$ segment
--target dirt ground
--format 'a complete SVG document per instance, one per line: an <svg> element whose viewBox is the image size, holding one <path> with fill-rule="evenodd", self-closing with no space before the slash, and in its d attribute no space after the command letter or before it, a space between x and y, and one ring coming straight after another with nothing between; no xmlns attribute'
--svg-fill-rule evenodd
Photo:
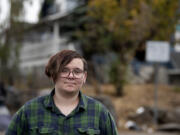
<svg viewBox="0 0 180 135"><path fill-rule="evenodd" d="M153 107L154 105L154 85L152 84L140 84L142 85L136 84L132 84L130 85L126 85L124 89L124 96L120 97L116 96L115 88L111 85L105 85L101 86L101 92L105 95L110 97L115 108L117 116L118 116L118 127L120 132L122 131L126 131L125 124L127 121L128 116L135 113L138 108L144 106L148 106ZM169 110L173 110L175 108L180 107L180 90L178 87L165 85L158 85L157 94L158 92L158 108ZM83 88L83 92L91 96L95 96L96 94L92 87L87 87ZM153 124L152 127L147 127L147 131L152 131L153 133Z"/></svg>
<svg viewBox="0 0 180 135"><path fill-rule="evenodd" d="M4 132L0 132L0 135L4 135L5 133Z"/></svg>

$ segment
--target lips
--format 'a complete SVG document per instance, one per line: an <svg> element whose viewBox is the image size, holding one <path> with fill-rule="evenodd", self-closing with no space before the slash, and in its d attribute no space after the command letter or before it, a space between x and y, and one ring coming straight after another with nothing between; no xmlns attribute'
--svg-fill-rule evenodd
<svg viewBox="0 0 180 135"><path fill-rule="evenodd" d="M65 84L71 85L75 85L77 83L71 82L65 82Z"/></svg>

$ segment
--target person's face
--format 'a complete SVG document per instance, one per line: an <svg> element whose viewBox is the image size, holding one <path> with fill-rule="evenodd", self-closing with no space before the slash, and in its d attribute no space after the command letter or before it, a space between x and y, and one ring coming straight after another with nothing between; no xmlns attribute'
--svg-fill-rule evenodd
<svg viewBox="0 0 180 135"><path fill-rule="evenodd" d="M55 84L55 87L59 89L60 90L62 90L68 92L72 92L79 91L83 84L85 83L87 75L87 72L84 71L84 66L83 61L79 58L75 58L63 68L61 73L59 73L58 77Z"/></svg>

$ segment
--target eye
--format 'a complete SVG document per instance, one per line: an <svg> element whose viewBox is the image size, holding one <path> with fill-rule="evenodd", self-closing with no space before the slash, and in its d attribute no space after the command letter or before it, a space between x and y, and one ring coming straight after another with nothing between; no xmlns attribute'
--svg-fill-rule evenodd
<svg viewBox="0 0 180 135"><path fill-rule="evenodd" d="M65 73L69 72L69 69L65 68L64 69L63 67L62 72Z"/></svg>
<svg viewBox="0 0 180 135"><path fill-rule="evenodd" d="M76 74L81 74L83 71L79 69L75 69L73 72Z"/></svg>

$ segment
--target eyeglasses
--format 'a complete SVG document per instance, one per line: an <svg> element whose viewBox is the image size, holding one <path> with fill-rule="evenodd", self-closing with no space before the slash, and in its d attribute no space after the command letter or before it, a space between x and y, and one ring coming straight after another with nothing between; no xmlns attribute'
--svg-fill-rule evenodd
<svg viewBox="0 0 180 135"><path fill-rule="evenodd" d="M80 79L81 78L82 78L84 71L78 68L76 68L72 70L71 70L67 68L63 68L60 74L61 77L66 77L64 78L69 77L70 73L72 73L74 78Z"/></svg>

